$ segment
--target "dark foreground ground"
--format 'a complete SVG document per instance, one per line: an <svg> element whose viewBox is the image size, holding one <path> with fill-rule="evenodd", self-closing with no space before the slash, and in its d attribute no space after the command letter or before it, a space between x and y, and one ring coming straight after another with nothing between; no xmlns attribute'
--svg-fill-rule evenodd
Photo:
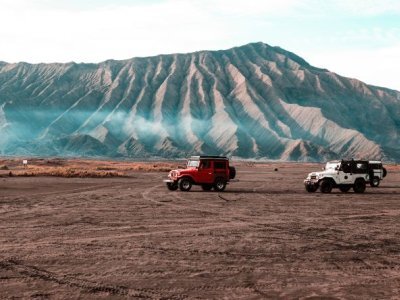
<svg viewBox="0 0 400 300"><path fill-rule="evenodd" d="M320 165L283 164L275 165L242 165L237 169L240 182L231 184L224 193L202 192L197 186L189 193L168 191L161 182L166 173L132 172L129 178L100 178L8 177L0 178L0 298L89 298L218 299L398 299L400 292L400 170L393 167L379 188L368 188L365 194L344 193L337 192L327 195L319 193L309 194L304 191L302 181L308 172L320 169Z"/></svg>

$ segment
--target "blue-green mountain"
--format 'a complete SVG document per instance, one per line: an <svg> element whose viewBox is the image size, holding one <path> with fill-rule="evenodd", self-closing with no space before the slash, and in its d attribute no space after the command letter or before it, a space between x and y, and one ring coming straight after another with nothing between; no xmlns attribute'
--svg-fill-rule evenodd
<svg viewBox="0 0 400 300"><path fill-rule="evenodd" d="M245 158L261 158L285 160L314 161L345 157L400 160L400 92L366 84L358 80L344 77L325 69L314 67L298 56L285 50L262 43L254 43L239 47L218 51L202 51L186 54L163 55L117 61L111 60L96 64L58 63L48 64L10 63L0 62L0 155L7 155L132 157L136 158L157 157L183 157L193 154L220 154Z"/></svg>

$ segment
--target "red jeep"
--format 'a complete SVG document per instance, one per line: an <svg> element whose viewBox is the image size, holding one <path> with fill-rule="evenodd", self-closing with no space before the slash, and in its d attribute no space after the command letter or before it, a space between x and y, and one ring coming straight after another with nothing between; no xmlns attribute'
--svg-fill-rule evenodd
<svg viewBox="0 0 400 300"><path fill-rule="evenodd" d="M164 180L169 190L174 191L179 187L181 191L189 191L193 185L201 185L203 190L208 191L214 188L215 191L223 191L230 180L235 178L236 174L235 168L229 166L229 158L218 156L193 156L188 160L186 169L173 170L169 172L168 179Z"/></svg>

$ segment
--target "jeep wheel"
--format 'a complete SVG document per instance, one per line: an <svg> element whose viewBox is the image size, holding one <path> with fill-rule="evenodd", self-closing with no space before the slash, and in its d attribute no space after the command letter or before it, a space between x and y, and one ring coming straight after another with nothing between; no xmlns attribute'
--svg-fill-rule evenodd
<svg viewBox="0 0 400 300"><path fill-rule="evenodd" d="M373 187L378 187L380 183L380 179L378 177L374 177L370 183L370 186Z"/></svg>
<svg viewBox="0 0 400 300"><path fill-rule="evenodd" d="M215 181L214 186L213 186L215 191L220 192L224 191L224 190L226 187L226 183L225 179L221 178L217 178Z"/></svg>
<svg viewBox="0 0 400 300"><path fill-rule="evenodd" d="M230 166L229 169L229 177L230 179L234 179L236 176L236 169L234 167Z"/></svg>
<svg viewBox="0 0 400 300"><path fill-rule="evenodd" d="M318 187L317 185L306 185L305 187L307 192L312 193L317 191Z"/></svg>
<svg viewBox="0 0 400 300"><path fill-rule="evenodd" d="M175 182L167 182L167 188L171 191L176 191L178 188L178 184Z"/></svg>
<svg viewBox="0 0 400 300"><path fill-rule="evenodd" d="M347 185L343 185L339 187L339 188L341 192L346 193L351 189L351 186Z"/></svg>
<svg viewBox="0 0 400 300"><path fill-rule="evenodd" d="M354 184L353 189L355 193L362 193L364 192L366 188L366 184L364 180L359 178L358 180L357 178Z"/></svg>
<svg viewBox="0 0 400 300"><path fill-rule="evenodd" d="M333 185L331 181L332 180L325 179L323 180L322 181L320 187L321 192L324 193L330 193L332 191Z"/></svg>
<svg viewBox="0 0 400 300"><path fill-rule="evenodd" d="M202 184L201 186L204 191L210 191L213 187L213 185L211 184Z"/></svg>
<svg viewBox="0 0 400 300"><path fill-rule="evenodd" d="M182 178L179 183L179 187L181 191L185 191L186 192L190 191L191 187L192 187L192 183L190 179L188 178Z"/></svg>

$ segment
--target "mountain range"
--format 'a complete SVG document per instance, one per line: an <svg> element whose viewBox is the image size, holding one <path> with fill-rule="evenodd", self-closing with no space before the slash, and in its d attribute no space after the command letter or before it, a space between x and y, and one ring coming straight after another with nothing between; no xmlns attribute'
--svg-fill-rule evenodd
<svg viewBox="0 0 400 300"><path fill-rule="evenodd" d="M226 50L140 57L120 61L110 60L96 64L76 63L29 64L24 62L11 64L0 61L0 154L24 156L86 156L144 158L154 157L175 158L198 154L226 155L243 158L300 161L321 161L346 157L400 161L400 92L366 84L358 80L344 77L325 69L314 67L292 52L262 43L253 43Z"/></svg>

